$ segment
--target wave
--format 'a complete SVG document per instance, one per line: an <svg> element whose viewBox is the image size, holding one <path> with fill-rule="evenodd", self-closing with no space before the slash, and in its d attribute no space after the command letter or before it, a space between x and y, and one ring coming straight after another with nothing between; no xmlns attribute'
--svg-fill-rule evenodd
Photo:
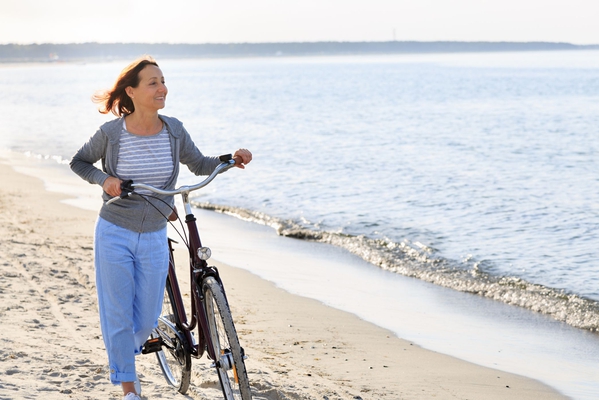
<svg viewBox="0 0 599 400"><path fill-rule="evenodd" d="M599 303L572 293L529 282L518 277L494 275L482 270L480 263L475 263L469 268L461 267L450 260L435 256L435 250L418 242L410 242L406 240L397 243L390 240L370 238L362 235L358 236L312 229L298 222L274 217L261 212L241 208L194 201L193 206L226 214L245 220L271 227L281 236L330 244L345 249L366 261L385 270L463 292L474 294L541 313L574 327L597 333L599 326Z"/></svg>

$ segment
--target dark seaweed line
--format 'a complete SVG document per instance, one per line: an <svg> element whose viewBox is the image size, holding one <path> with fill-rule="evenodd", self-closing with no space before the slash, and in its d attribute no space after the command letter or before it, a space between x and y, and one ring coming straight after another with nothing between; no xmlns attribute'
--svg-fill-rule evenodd
<svg viewBox="0 0 599 400"><path fill-rule="evenodd" d="M493 275L477 269L466 270L452 265L448 260L431 257L431 251L424 246L415 246L407 242L396 243L379 239L321 231L310 230L293 221L276 218L260 212L239 208L208 203L192 202L195 207L227 214L245 220L271 227L281 236L324 243L340 247L376 266L392 272L463 292L474 294L541 313L574 327L594 332L599 331L599 304L592 300L560 290L533 283L514 277Z"/></svg>

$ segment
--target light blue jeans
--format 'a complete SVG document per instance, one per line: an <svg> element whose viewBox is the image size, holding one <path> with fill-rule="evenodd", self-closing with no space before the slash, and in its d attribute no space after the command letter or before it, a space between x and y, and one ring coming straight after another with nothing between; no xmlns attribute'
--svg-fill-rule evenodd
<svg viewBox="0 0 599 400"><path fill-rule="evenodd" d="M145 233L134 232L98 218L95 233L95 258L96 280L101 328L110 366L110 379L113 384L119 384L123 382L131 382L136 379L135 362L135 355L141 353L141 348L157 324L157 320L161 310L169 259L166 228L160 231Z"/></svg>

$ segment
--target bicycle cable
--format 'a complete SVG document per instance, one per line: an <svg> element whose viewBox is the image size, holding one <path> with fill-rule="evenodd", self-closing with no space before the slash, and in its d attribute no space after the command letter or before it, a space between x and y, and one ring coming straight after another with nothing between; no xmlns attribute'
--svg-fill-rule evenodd
<svg viewBox="0 0 599 400"><path fill-rule="evenodd" d="M189 241L186 230L181 219L177 212L177 220L180 224L181 232L179 229L168 217L159 210L157 206L152 203L149 198L158 200L170 208L172 212L175 212L175 208L162 199L156 196L152 195L148 195L142 194L132 191L130 195L134 194L139 196L143 199L149 204L161 215L162 215L173 228L177 234L181 239L189 251L190 247Z"/></svg>

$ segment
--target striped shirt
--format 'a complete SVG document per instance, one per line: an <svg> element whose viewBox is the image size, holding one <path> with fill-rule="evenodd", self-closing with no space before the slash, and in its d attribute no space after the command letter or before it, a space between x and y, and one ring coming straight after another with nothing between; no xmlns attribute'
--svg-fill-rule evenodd
<svg viewBox="0 0 599 400"><path fill-rule="evenodd" d="M135 183L142 183L154 186L158 188L164 188L172 174L174 169L170 143L169 135L165 127L156 135L146 136L134 135L127 131L123 120L123 129L119 140L120 146L116 171L118 177L123 180L131 179ZM151 192L144 190L138 190L138 193L145 194L151 194Z"/></svg>

